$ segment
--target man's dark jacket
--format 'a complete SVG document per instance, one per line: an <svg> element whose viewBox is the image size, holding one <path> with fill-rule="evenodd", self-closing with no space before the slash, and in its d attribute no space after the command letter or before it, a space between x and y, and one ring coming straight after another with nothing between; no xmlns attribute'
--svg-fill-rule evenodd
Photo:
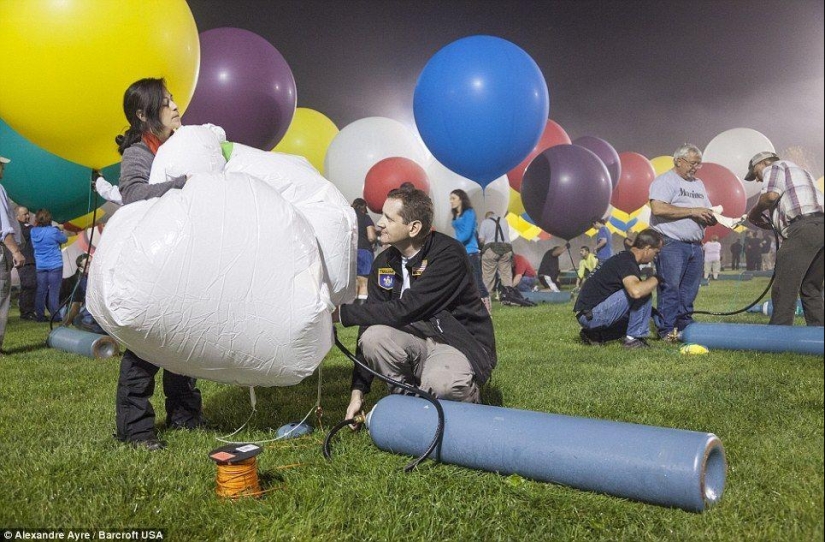
<svg viewBox="0 0 825 542"><path fill-rule="evenodd" d="M401 296L403 281L401 253L391 246L376 257L369 277L368 302L362 305L343 305L340 310L340 321L345 326L360 325L362 331L372 325L386 325L423 337L432 337L437 341L454 347L467 357L473 369L475 380L481 384L488 380L497 361L493 325L489 313L482 303L472 268L463 245L454 239L438 232L431 232L420 251L407 264L410 277L410 288ZM368 393L373 376L355 366L352 387Z"/></svg>

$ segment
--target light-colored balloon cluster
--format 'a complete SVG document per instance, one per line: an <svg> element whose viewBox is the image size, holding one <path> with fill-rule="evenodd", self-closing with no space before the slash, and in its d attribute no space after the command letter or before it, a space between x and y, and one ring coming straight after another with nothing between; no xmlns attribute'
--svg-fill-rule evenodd
<svg viewBox="0 0 825 542"><path fill-rule="evenodd" d="M215 381L245 385L280 386L295 384L312 373L332 346L331 311L335 305L354 299L355 255L357 224L353 211L343 196L304 159L234 144L230 158L224 163L218 138L206 127L183 127L161 147L153 165L153 179L161 180L182 174L191 175L184 188L167 192L162 197L126 205L110 220L93 259L88 296L89 309L103 328L141 357L176 372Z"/></svg>

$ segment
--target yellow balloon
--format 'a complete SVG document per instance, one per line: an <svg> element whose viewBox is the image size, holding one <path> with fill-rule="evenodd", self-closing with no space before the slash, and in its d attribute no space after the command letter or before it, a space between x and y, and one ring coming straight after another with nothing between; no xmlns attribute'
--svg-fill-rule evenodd
<svg viewBox="0 0 825 542"><path fill-rule="evenodd" d="M518 217L519 217L526 212L521 199L520 193L509 187L510 196L509 203L507 208L508 212L512 213Z"/></svg>
<svg viewBox="0 0 825 542"><path fill-rule="evenodd" d="M650 160L655 172L655 175L658 176L666 172L674 167L674 162L672 156L659 156Z"/></svg>
<svg viewBox="0 0 825 542"><path fill-rule="evenodd" d="M0 89L0 116L16 131L35 144L65 159L91 167L100 168L120 160L114 138L128 126L122 108L123 94L131 83L144 77L164 77L182 113L192 97L200 63L200 48L197 27L186 0L27 0L0 2L0 57L3 61Z"/></svg>
<svg viewBox="0 0 825 542"><path fill-rule="evenodd" d="M326 152L332 141L339 131L338 127L325 115L312 109L300 107L296 109L294 116L283 138L273 150L279 152L302 156L306 158L319 172L323 171Z"/></svg>

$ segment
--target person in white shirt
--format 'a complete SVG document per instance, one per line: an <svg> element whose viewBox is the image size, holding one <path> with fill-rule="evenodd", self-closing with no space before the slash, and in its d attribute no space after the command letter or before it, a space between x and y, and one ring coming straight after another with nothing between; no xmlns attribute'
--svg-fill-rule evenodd
<svg viewBox="0 0 825 542"><path fill-rule="evenodd" d="M721 244L718 239L718 235L713 235L710 241L703 244L704 258L704 279L707 280L712 276L713 280L718 280L718 276L721 269Z"/></svg>

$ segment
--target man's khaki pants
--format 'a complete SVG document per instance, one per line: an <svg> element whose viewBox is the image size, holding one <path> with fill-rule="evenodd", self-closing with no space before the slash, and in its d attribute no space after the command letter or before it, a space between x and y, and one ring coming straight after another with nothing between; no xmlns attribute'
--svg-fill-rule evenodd
<svg viewBox="0 0 825 542"><path fill-rule="evenodd" d="M418 387L433 394L440 399L477 403L481 400L478 384L473 380L473 371L467 358L454 347L437 342L430 338L424 339L389 326L376 325L366 328L359 341L364 358L375 371L392 379L410 385ZM389 386L390 393L405 393L401 388Z"/></svg>

